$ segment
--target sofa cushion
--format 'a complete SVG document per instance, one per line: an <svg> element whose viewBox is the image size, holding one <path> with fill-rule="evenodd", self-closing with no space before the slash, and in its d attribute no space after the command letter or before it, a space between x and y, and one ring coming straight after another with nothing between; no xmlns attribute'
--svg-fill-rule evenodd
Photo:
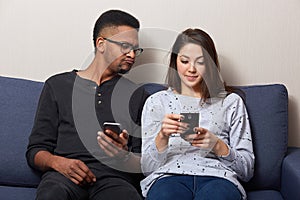
<svg viewBox="0 0 300 200"><path fill-rule="evenodd" d="M255 191L249 192L247 194L247 199L250 200L284 200L280 192L275 190L257 190L259 191Z"/></svg>
<svg viewBox="0 0 300 200"><path fill-rule="evenodd" d="M0 189L1 199L10 200L16 200L20 199L25 200L34 200L36 195L36 188L17 187L1 186L0 186Z"/></svg>
<svg viewBox="0 0 300 200"><path fill-rule="evenodd" d="M288 134L288 94L284 85L276 84L271 85L251 86L240 87L245 93L245 101L249 116L252 130L255 158L255 168L254 177L249 182L244 184L245 187L248 191L251 190L274 189L279 190L280 186L281 164L287 150Z"/></svg>
<svg viewBox="0 0 300 200"><path fill-rule="evenodd" d="M32 127L39 96L44 83L14 78L2 77L0 75L0 108L1 112L0 119L0 159L0 185L17 186L21 186L36 187L40 180L39 174L28 167L25 155L29 135Z"/></svg>
<svg viewBox="0 0 300 200"><path fill-rule="evenodd" d="M289 147L288 150L287 156L283 159L282 169L281 192L285 200L286 199L293 199L296 197L300 197L300 192L299 188L300 184L300 148L298 147Z"/></svg>

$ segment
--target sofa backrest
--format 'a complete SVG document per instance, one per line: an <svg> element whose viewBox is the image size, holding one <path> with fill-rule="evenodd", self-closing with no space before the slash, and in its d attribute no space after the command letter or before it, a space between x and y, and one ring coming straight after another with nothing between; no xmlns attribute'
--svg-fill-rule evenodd
<svg viewBox="0 0 300 200"><path fill-rule="evenodd" d="M0 76L0 113L1 111L0 120L0 185L17 186L36 187L40 180L39 174L32 170L27 164L25 156L26 148L28 143L28 139L32 126L39 97L43 84L44 83L14 78L11 78Z"/></svg>
<svg viewBox="0 0 300 200"><path fill-rule="evenodd" d="M249 115L252 133L255 157L255 172L253 178L248 182L243 184L247 191L266 189L275 189L279 190L280 186L281 164L287 150L288 134L288 94L285 86L280 84L270 84L268 85L259 85L245 86L237 87L243 91L239 93L244 99ZM145 84L144 87L151 94L164 89L164 86L157 84Z"/></svg>
<svg viewBox="0 0 300 200"><path fill-rule="evenodd" d="M269 189L275 189L279 190L281 181L280 177L281 175L281 169L282 161L287 151L288 139L288 93L286 87L281 84L274 84L272 85L250 86L239 87L245 92L246 98L245 96L246 105L249 115L252 130L255 158L256 156L255 165L255 170L254 177L249 182L244 184L244 185L247 190Z"/></svg>

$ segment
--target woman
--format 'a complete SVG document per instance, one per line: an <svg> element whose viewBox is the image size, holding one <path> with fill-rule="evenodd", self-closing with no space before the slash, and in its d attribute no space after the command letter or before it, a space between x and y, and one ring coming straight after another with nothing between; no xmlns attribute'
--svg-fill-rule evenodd
<svg viewBox="0 0 300 200"><path fill-rule="evenodd" d="M188 29L179 34L172 48L169 70L167 75L168 89L151 95L147 100L144 107L142 117L142 157L141 161L143 173L147 176L141 183L143 194L148 200L159 199L188 199L231 199L246 199L246 194L239 180L247 181L253 176L254 160L252 141L248 116L243 100L236 94L232 92L232 88L226 87L219 74L219 65L218 58L213 41L207 33L198 29ZM196 127L188 127L191 122L188 116L182 113L187 113L196 118L198 123Z"/></svg>

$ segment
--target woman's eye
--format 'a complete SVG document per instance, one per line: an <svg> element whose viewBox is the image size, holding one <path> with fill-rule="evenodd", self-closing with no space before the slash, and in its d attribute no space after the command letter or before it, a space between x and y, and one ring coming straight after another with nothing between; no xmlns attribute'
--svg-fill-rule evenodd
<svg viewBox="0 0 300 200"><path fill-rule="evenodd" d="M197 65L204 65L204 62L197 62Z"/></svg>
<svg viewBox="0 0 300 200"><path fill-rule="evenodd" d="M188 61L182 60L181 59L181 63L186 64L188 63Z"/></svg>

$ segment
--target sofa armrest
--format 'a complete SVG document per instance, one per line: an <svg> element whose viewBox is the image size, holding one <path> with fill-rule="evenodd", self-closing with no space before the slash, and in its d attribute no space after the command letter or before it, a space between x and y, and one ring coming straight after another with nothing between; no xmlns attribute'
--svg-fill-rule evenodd
<svg viewBox="0 0 300 200"><path fill-rule="evenodd" d="M283 161L282 170L281 188L281 192L284 198L284 199L288 200L295 199L295 197L300 197L300 148L298 147L289 147L286 155Z"/></svg>

